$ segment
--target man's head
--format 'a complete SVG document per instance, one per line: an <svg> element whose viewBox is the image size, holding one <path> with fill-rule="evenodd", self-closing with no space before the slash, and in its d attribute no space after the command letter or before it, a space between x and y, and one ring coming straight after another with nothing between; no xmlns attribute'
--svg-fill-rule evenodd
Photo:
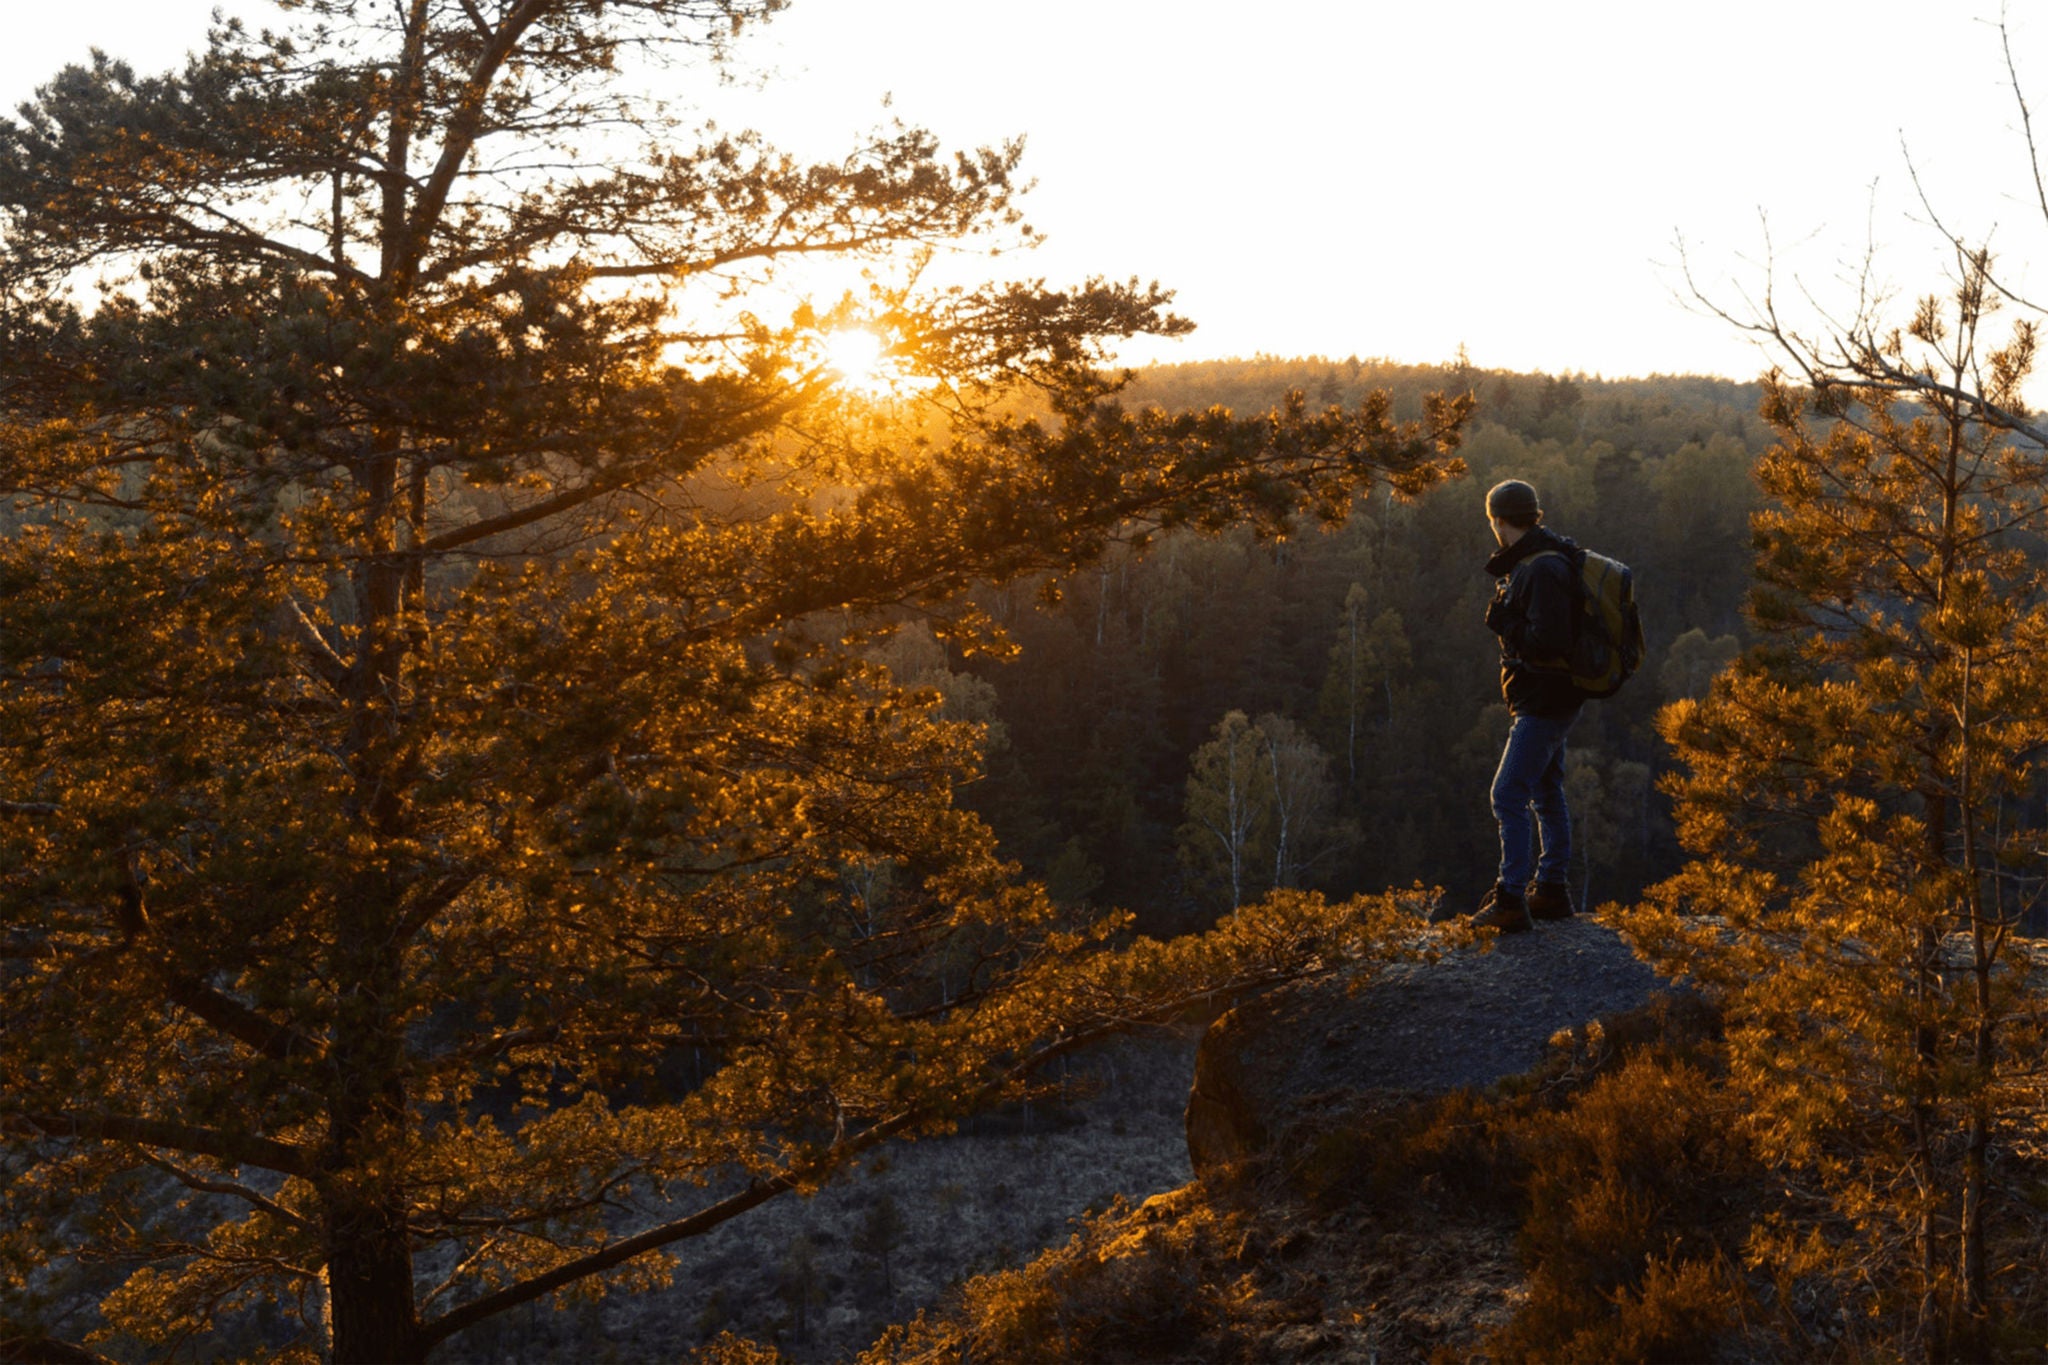
<svg viewBox="0 0 2048 1365"><path fill-rule="evenodd" d="M1510 479L1497 484L1487 493L1486 510L1498 543L1504 546L1512 544L1541 521L1542 512L1536 491L1528 482Z"/></svg>

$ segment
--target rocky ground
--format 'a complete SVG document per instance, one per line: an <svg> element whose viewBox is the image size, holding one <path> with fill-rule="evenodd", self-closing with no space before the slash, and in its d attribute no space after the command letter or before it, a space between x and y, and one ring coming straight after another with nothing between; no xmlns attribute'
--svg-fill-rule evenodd
<svg viewBox="0 0 2048 1365"><path fill-rule="evenodd" d="M1384 1163L1376 1159L1430 1125L1442 1125L1450 1093L1540 1072L1549 1083L1591 1064L1612 1041L1588 1021L1642 1010L1660 984L1611 930L1582 918L1394 970L1364 985L1339 979L1298 984L1237 1008L1209 1030L1201 1045L1188 1127L1198 1181L1086 1226L1083 1245L1048 1257L991 1295L1007 1302L1006 1311L973 1310L908 1348L900 1359L920 1365L941 1360L1242 1361L1418 1362L1475 1360L1527 1297L1515 1194L1466 1182L1458 1154ZM1066 1334L1058 1351L1039 1352L1013 1325L1037 1317ZM1365 1189L1389 1170L1421 1173L1401 1189Z"/></svg>
<svg viewBox="0 0 2048 1365"><path fill-rule="evenodd" d="M1496 939L1489 950L1457 951L1437 961L1400 966L1356 993L1341 981L1317 982L1278 993L1231 1012L1203 1039L1189 1112L1189 1141L1212 1201L1242 1221L1247 1244L1268 1249L1248 1269L1264 1303L1296 1304L1300 1322L1244 1314L1242 1357L1390 1364L1394 1362L1477 1359L1487 1337L1507 1321L1526 1293L1513 1220L1461 1199L1454 1188L1412 1190L1392 1216L1374 1201L1342 1201L1327 1211L1294 1195L1344 1178L1314 1165L1349 1160L1318 1141L1320 1133L1356 1130L1424 1110L1423 1098L1462 1088L1482 1088L1585 1050L1587 1024L1643 1007L1661 983L1612 930L1583 916ZM1232 1158L1250 1163L1240 1174L1222 1168ZM1220 1081L1228 1093L1225 1105L1213 1102Z"/></svg>
<svg viewBox="0 0 2048 1365"><path fill-rule="evenodd" d="M1286 1128L1326 1106L1350 1104L1363 1092L1426 1094L1493 1083L1539 1064L1554 1034L1638 1006L1658 982L1613 931L1582 916L1495 939L1490 949L1461 950L1435 960L1391 967L1363 989L1346 979L1327 979L1282 990L1233 1010L1208 1032L1201 1047L1189 1113L1189 1143L1197 1171L1267 1151Z"/></svg>

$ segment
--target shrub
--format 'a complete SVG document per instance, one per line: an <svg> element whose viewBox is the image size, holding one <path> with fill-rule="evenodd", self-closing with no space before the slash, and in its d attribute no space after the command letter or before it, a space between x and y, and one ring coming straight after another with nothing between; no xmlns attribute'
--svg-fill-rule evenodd
<svg viewBox="0 0 2048 1365"><path fill-rule="evenodd" d="M1743 1142L1732 1101L1713 1076L1694 1064L1645 1050L1594 1082L1565 1107L1528 1112L1514 1122L1514 1142L1527 1167L1523 1249L1530 1272L1530 1298L1492 1344L1501 1360L1688 1361L1709 1357L1718 1339L1734 1327L1748 1296L1732 1255L1749 1223L1746 1198L1729 1198L1760 1172Z"/></svg>
<svg viewBox="0 0 2048 1365"><path fill-rule="evenodd" d="M1174 1217L1127 1209L1120 1201L1069 1240L1023 1267L975 1277L962 1286L957 1302L940 1314L921 1314L912 1323L890 1329L861 1359L864 1365L935 1365L964 1359L1054 1363L1204 1358L1229 1334L1243 1284L1222 1283L1210 1271L1240 1236L1233 1216L1201 1205Z"/></svg>
<svg viewBox="0 0 2048 1365"><path fill-rule="evenodd" d="M786 1365L787 1358L775 1347L738 1336L727 1330L713 1340L699 1347L687 1357L691 1365Z"/></svg>

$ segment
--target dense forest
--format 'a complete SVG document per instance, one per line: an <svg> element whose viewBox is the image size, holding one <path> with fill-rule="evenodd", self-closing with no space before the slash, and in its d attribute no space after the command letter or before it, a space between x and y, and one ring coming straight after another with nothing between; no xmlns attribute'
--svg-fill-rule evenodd
<svg viewBox="0 0 2048 1365"><path fill-rule="evenodd" d="M1491 582L1481 567L1492 546L1481 502L1500 477L1534 481L1552 527L1631 565L1651 645L1642 674L1613 699L1588 705L1572 734L1569 784L1577 830L1577 890L1590 901L1625 900L1676 866L1677 848L1655 779L1669 764L1651 723L1660 703L1698 693L1743 642L1754 460L1768 442L1756 385L1693 377L1610 380L1360 361L1266 357L1153 367L1136 375L1131 402L1264 412L1298 389L1314 403L1350 405L1383 388L1403 415L1419 413L1425 392L1462 388L1480 399L1462 479L1407 500L1380 490L1338 527L1304 526L1283 540L1179 530L1140 551L1119 547L1094 567L1060 581L1049 605L1039 580L984 595L983 604L1020 647L1008 660L948 660L914 629L884 652L902 675L941 684L955 713L991 722L987 777L963 794L1056 897L1132 906L1156 933L1189 929L1278 882L1348 891L1422 882L1469 900L1492 881L1498 851L1486 795L1506 728L1494 641L1481 622ZM1236 894L1189 802L1206 745L1212 782L1220 727L1237 712L1302 773L1293 855L1275 870L1276 813L1265 809L1245 837L1246 873Z"/></svg>

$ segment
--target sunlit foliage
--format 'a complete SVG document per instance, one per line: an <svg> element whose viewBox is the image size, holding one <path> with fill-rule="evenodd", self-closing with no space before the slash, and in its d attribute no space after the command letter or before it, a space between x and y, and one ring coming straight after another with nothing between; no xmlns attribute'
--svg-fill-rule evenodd
<svg viewBox="0 0 2048 1365"><path fill-rule="evenodd" d="M0 1133L0 1333L44 1338L49 1295L98 1293L103 1337L149 1355L403 1361L514 1305L663 1278L661 1248L838 1171L885 1139L941 1131L974 1106L1012 1099L1046 1058L1194 1001L1397 948L1414 906L1278 896L1195 941L1127 944L1118 916L1078 921L1017 878L952 793L978 771L980 735L862 652L892 621L919 614L956 647L1001 648L1000 636L953 605L963 585L1073 567L1160 528L1339 518L1378 476L1416 492L1445 476L1468 403L1432 400L1422 422L1395 424L1384 396L1311 415L1298 401L1265 418L1123 411L1098 367L1117 337L1183 330L1158 288L1102 283L914 292L916 253L965 239L1018 243L1016 146L947 155L921 130L884 130L832 165L800 166L745 134L693 133L635 95L626 75L660 57L701 76L775 0L305 0L288 34L220 27L184 71L147 79L104 59L60 73L0 136L0 494ZM918 411L872 406L838 386L814 339L882 312ZM788 258L864 261L901 285L773 320L762 292Z"/></svg>
<svg viewBox="0 0 2048 1365"><path fill-rule="evenodd" d="M2039 1129L2037 964L2022 927L2039 921L2043 829L2036 761L2048 739L2048 575L2041 534L2048 461L2016 398L2033 359L2034 328L2023 322L1994 344L1988 257L1960 252L1955 293L1923 301L1904 330L1859 321L1803 385L1774 381L1764 407L1781 438L1757 469L1771 506L1754 520L1758 581L1751 615L1766 641L1719 676L1706 697L1675 701L1660 724L1688 771L1668 783L1691 862L1625 922L1671 966L1692 972L1726 995L1735 1081L1749 1098L1753 1139L1789 1172L1783 1225L1758 1232L1751 1257L1781 1274L1828 1276L1882 1350L1978 1357L2009 1294L1986 1250L1996 1242L2002 1154Z"/></svg>

